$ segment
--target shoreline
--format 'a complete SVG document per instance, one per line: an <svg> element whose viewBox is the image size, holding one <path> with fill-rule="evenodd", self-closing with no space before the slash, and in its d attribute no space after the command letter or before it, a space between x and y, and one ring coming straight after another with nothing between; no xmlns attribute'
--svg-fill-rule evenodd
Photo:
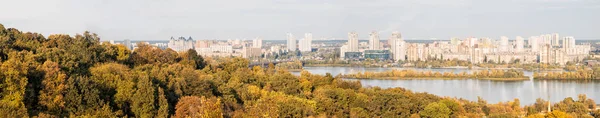
<svg viewBox="0 0 600 118"><path fill-rule="evenodd" d="M344 77L342 78L349 79L368 80L461 80L470 79L483 80L502 81L521 81L530 80L529 77L508 78L468 78L450 77L378 77L362 78Z"/></svg>
<svg viewBox="0 0 600 118"><path fill-rule="evenodd" d="M407 68L426 69L469 69L468 66L453 66L445 67L427 68L422 68L411 66L411 67L391 66L366 66L362 65L342 64L307 64L303 66L306 67L356 67L375 68ZM535 68L535 69L515 68L497 67L493 68L481 67L477 66L473 66L470 70L492 69L500 69L505 70L512 69L530 71L537 71L541 69ZM554 69L542 69L540 70L542 71L565 71L564 69L556 68Z"/></svg>
<svg viewBox="0 0 600 118"><path fill-rule="evenodd" d="M455 66L428 68L422 68L411 66L407 67L397 66L366 66L362 65L342 64L305 64L304 67L359 67L372 68L376 67L381 68L409 68L428 69L469 69L469 67L467 66ZM532 70L530 69L520 68L516 68L498 67L492 68L484 67L474 66L470 69L505 69L503 70L509 69L524 70L531 71L535 71L540 69L536 69L538 68ZM540 70L547 71L564 71L564 69L556 68L552 69L542 69Z"/></svg>
<svg viewBox="0 0 600 118"><path fill-rule="evenodd" d="M581 81L593 81L600 80L600 79L545 79L535 78L534 76L533 80L565 80L570 81L568 80Z"/></svg>
<svg viewBox="0 0 600 118"><path fill-rule="evenodd" d="M304 70L305 69L283 69L289 72L300 72Z"/></svg>

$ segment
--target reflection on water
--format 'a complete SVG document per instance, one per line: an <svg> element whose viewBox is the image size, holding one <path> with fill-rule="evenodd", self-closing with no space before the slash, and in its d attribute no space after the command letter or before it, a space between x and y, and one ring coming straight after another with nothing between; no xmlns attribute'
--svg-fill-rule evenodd
<svg viewBox="0 0 600 118"><path fill-rule="evenodd" d="M443 69L432 69L412 68L382 68L378 67L374 68L356 67L303 67L304 69L312 73L313 74L319 74L323 75L327 73L331 73L334 76L340 74L350 74L360 72L368 72L366 71L375 72L380 72L392 70L396 69L397 70L403 70L410 69L420 71L429 71L448 72L452 72L456 73L465 72L470 73L471 71L467 69L457 69L453 68ZM294 74L299 76L299 72L291 72Z"/></svg>
<svg viewBox="0 0 600 118"><path fill-rule="evenodd" d="M494 103L512 100L516 98L520 99L521 104L525 105L534 103L537 98L549 99L553 102L557 102L562 100L567 97L572 97L577 100L577 94L586 94L590 98L596 100L600 100L600 81L571 81L549 80L538 80L516 81L507 82L505 81L479 80L472 79L456 80L366 80L346 79L350 81L361 81L362 85L366 87L371 87L376 86L384 88L399 87L405 88L417 92L425 92L441 96L445 96L463 98L470 100L477 100L477 96L480 96L490 103ZM332 73L332 75L345 74L368 71L378 72L401 68L372 68L350 67L305 67L306 70L314 74L319 74ZM443 72L471 72L467 69L416 69L422 71L428 71L429 70ZM524 75L531 76L533 72L528 72L526 71ZM296 72L295 74L300 74Z"/></svg>

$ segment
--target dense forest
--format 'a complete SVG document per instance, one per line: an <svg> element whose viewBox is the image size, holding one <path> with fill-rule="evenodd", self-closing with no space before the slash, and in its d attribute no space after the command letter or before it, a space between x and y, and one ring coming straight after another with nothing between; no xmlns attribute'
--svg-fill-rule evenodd
<svg viewBox="0 0 600 118"><path fill-rule="evenodd" d="M534 117L599 117L600 111L594 110L595 102L582 95L576 100L567 97L562 102L551 104L553 112L546 112L548 102L540 99L535 104L522 106L518 100L498 103L488 103L482 99L475 101L441 97L425 93L417 93L401 88L382 89L377 87L365 88L358 82L346 81L331 75L314 75L305 71L299 76L295 76L284 70L277 69L272 64L267 67L248 67L249 61L241 58L226 58L214 59L201 57L193 50L178 53L170 49L163 50L141 43L132 51L121 45L101 43L98 35L88 32L73 36L58 34L45 37L38 33L22 32L13 28L6 28L0 23L0 117L38 117L42 118L61 117L155 117L161 118L170 117L207 117L211 118L226 117L358 117L362 118L373 117L424 117L428 118L461 117L519 117L523 116Z"/></svg>

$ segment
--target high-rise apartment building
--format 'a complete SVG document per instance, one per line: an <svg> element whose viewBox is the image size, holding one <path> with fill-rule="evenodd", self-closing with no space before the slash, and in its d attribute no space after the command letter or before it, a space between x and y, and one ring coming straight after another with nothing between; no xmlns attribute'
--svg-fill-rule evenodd
<svg viewBox="0 0 600 118"><path fill-rule="evenodd" d="M502 52L508 52L509 50L509 44L507 43L509 43L508 39L509 41L508 37L504 36L503 35L500 39L500 43L499 46L500 44L499 48L500 47L499 51Z"/></svg>
<svg viewBox="0 0 600 118"><path fill-rule="evenodd" d="M125 45L127 49L132 50L134 49L132 49L133 47L130 40L129 39L125 39L124 41L124 45ZM173 39L172 36L171 39Z"/></svg>
<svg viewBox="0 0 600 118"><path fill-rule="evenodd" d="M561 64L561 65L566 63L565 55L564 50L556 48L551 48L553 47L549 44L546 44L541 46L541 49L539 53L539 61L540 63L553 64Z"/></svg>
<svg viewBox="0 0 600 118"><path fill-rule="evenodd" d="M406 52L409 61L413 61L426 60L428 59L429 51L425 44L417 43L410 43L412 44L407 44Z"/></svg>
<svg viewBox="0 0 600 118"><path fill-rule="evenodd" d="M358 34L355 32L352 32L348 33L348 52L359 52Z"/></svg>
<svg viewBox="0 0 600 118"><path fill-rule="evenodd" d="M467 41L466 45L467 43L469 47L471 47L476 46L474 45L478 43L477 40L478 42L477 38L471 37L472 38L467 38L466 42Z"/></svg>
<svg viewBox="0 0 600 118"><path fill-rule="evenodd" d="M402 38L401 34L398 32L393 32L389 40L388 39L388 43L390 46L390 52L392 55L392 59L396 61L404 61L406 56L406 44Z"/></svg>
<svg viewBox="0 0 600 118"><path fill-rule="evenodd" d="M552 46L552 35L550 34L545 34L540 36L542 40L543 44L540 45L550 44L548 45Z"/></svg>
<svg viewBox="0 0 600 118"><path fill-rule="evenodd" d="M253 46L251 47L256 48L262 48L262 41L263 43L262 38L258 37L254 39L253 40Z"/></svg>
<svg viewBox="0 0 600 118"><path fill-rule="evenodd" d="M574 37L568 36L569 37L565 37L564 36L563 41L562 47L566 49L573 48L575 47L575 41Z"/></svg>
<svg viewBox="0 0 600 118"><path fill-rule="evenodd" d="M291 33L288 33L287 36L287 49L290 51L296 51L297 47L296 43L296 39L294 37Z"/></svg>
<svg viewBox="0 0 600 118"><path fill-rule="evenodd" d="M515 42L515 52L523 52L524 44L524 38L520 36L517 36Z"/></svg>
<svg viewBox="0 0 600 118"><path fill-rule="evenodd" d="M529 43L529 45L531 49L532 52L538 52L539 50L540 43L538 42L540 39L541 38L537 36L533 36L528 39Z"/></svg>
<svg viewBox="0 0 600 118"><path fill-rule="evenodd" d="M369 38L369 49L372 50L380 50L381 48L380 43L380 39L378 33L375 31L374 31L370 33Z"/></svg>
<svg viewBox="0 0 600 118"><path fill-rule="evenodd" d="M407 49L406 42L404 40L400 39L401 40L397 40L395 44L396 45L395 49L396 47L396 53L395 51L394 56L393 58L397 61L405 61L406 59L406 53Z"/></svg>
<svg viewBox="0 0 600 118"><path fill-rule="evenodd" d="M306 33L305 36L305 38L299 41L299 50L303 52L307 52L312 50L312 46L311 48L312 42L312 38L313 38L311 33Z"/></svg>
<svg viewBox="0 0 600 118"><path fill-rule="evenodd" d="M392 59L395 51L396 52L395 50L396 48L395 49L396 40L398 40L402 37L401 36L399 32L393 32L391 36L390 37L387 42L390 47L389 48L391 54L392 52Z"/></svg>
<svg viewBox="0 0 600 118"><path fill-rule="evenodd" d="M551 33L551 37L552 43L551 41L552 46L560 46L560 38L558 33L553 33L552 35Z"/></svg>

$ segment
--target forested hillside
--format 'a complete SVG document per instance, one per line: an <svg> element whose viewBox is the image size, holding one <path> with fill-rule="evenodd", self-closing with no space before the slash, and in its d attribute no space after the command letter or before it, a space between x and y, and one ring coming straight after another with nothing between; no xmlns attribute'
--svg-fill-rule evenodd
<svg viewBox="0 0 600 118"><path fill-rule="evenodd" d="M545 101L540 99L536 104L522 107L518 99L502 103L488 103L484 100L473 101L451 98L444 98L425 93L417 93L401 88L384 89L378 88L363 88L359 82L346 81L331 75L314 75L305 71L298 77L284 70L277 69L272 65L266 68L256 67L248 68L248 60L240 58L228 58L214 59L201 57L194 50L178 53L169 49L163 50L144 44L132 51L121 45L114 45L107 43L101 43L98 35L88 32L73 36L58 34L45 37L38 33L22 32L13 28L6 28L0 23L0 117L146 117L206 117L210 118L227 117L359 117L363 118L378 117L431 117L435 118L448 117L517 117L521 116L542 117L562 117L566 116L581 117L600 117L599 110L589 111L595 107L594 101L582 95L576 100L569 98L553 105L553 113L543 113L548 105Z"/></svg>

